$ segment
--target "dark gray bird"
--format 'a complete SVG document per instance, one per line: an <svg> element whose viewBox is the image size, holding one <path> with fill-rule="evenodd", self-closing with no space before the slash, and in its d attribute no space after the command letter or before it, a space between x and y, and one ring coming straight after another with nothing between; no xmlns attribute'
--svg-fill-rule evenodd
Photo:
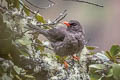
<svg viewBox="0 0 120 80"><path fill-rule="evenodd" d="M57 26L54 28L47 30L41 29L39 32L45 36L50 42L53 49L56 54L60 56L66 56L75 54L79 52L83 49L85 42L84 36L84 32L82 27L78 21L74 20L70 20L69 22L65 22L63 23L67 25L67 27L63 26L59 26L59 27Z"/></svg>

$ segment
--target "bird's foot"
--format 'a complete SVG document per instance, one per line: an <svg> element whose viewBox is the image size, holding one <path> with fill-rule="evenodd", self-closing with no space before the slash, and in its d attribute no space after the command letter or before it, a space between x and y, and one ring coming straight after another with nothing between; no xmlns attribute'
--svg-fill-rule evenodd
<svg viewBox="0 0 120 80"><path fill-rule="evenodd" d="M79 61L81 59L77 56L73 56L75 55L72 56L74 60Z"/></svg>
<svg viewBox="0 0 120 80"><path fill-rule="evenodd" d="M77 56L73 56L75 55L72 56L75 61L79 61L81 59ZM69 65L66 61L64 61L64 65L65 69L68 69Z"/></svg>
<svg viewBox="0 0 120 80"><path fill-rule="evenodd" d="M65 60L64 62L64 65L65 69L68 69L68 64Z"/></svg>

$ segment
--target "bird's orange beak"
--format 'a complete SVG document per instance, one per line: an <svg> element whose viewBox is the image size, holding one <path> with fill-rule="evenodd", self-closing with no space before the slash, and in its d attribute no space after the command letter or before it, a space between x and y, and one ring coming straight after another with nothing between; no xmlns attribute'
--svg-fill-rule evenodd
<svg viewBox="0 0 120 80"><path fill-rule="evenodd" d="M64 20L64 24L68 27L70 26L69 22L65 21Z"/></svg>

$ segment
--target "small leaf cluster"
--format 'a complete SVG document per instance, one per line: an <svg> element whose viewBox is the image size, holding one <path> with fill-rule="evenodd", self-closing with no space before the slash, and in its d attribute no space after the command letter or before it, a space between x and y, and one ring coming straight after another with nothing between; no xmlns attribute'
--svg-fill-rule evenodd
<svg viewBox="0 0 120 80"><path fill-rule="evenodd" d="M109 51L105 51L104 53L104 57L105 56L109 59L110 63L109 62L107 63L95 64L91 64L89 67L90 71L89 69L89 75L90 73L91 80L120 80L120 46L118 45L112 45L112 46ZM90 49L88 48L90 51L91 49L90 47ZM96 53L92 54L93 55Z"/></svg>

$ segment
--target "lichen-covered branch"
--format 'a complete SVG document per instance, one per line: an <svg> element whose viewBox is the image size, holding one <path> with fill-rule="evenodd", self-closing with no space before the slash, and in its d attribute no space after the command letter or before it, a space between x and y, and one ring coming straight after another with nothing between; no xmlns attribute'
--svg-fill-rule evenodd
<svg viewBox="0 0 120 80"><path fill-rule="evenodd" d="M89 80L89 76L87 72L86 65L86 59L84 55L82 57L81 55L81 60L79 61L74 62L70 57L66 58L66 60L69 64L69 68L66 70L64 67L63 63L61 63L57 55L56 55L52 52L53 53L44 52L44 46L38 45L33 45L34 43L38 44L42 44L38 38L37 34L29 34L30 32L34 32L34 30L37 32L39 31L40 27L36 28L37 24L32 24L34 23L32 22L37 23L37 20L28 18L23 15L19 14L19 11L15 9L16 10L7 11L3 14L0 15L3 16L3 23L5 23L7 28L9 28L11 32L12 38L11 36L12 41L9 54L8 57L8 59L10 55L12 59L13 63L14 64L11 69L16 71L16 69L16 68L20 70L21 72L21 68L26 71L25 72L23 76L22 73L16 74L21 78L26 78L25 74L26 75L32 76L32 80L35 76L35 80L39 80L40 78L43 80L62 80L66 79L71 80ZM61 19L61 18L64 14L67 11L63 11L59 18L59 15L56 20L55 18L55 22L53 25L58 23ZM28 27L27 23L31 23L35 29L33 29L30 30L26 32L24 31L29 30L25 28ZM17 36L20 38L16 38L16 34L16 32L19 34L21 34L21 32L25 32L24 35L20 36ZM17 77L13 77L12 79L16 78ZM2 26L0 27L4 27L6 26ZM85 51L83 54L86 53ZM9 77L11 78L10 75ZM14 67L15 69L13 69ZM26 72L27 70L27 74ZM83 57L85 58L82 58Z"/></svg>

